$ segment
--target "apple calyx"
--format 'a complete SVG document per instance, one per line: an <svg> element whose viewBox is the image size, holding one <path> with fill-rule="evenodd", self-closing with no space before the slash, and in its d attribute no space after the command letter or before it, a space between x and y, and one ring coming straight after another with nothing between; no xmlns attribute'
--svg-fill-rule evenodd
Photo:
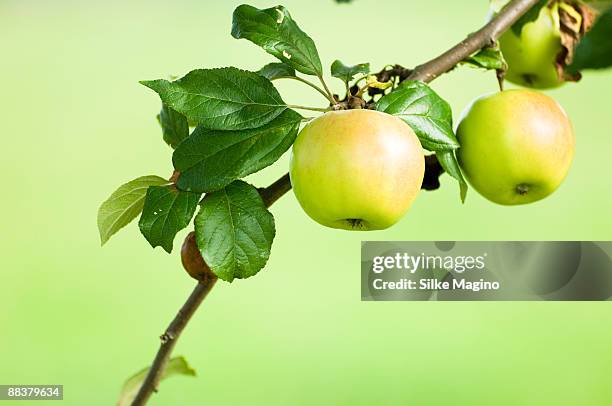
<svg viewBox="0 0 612 406"><path fill-rule="evenodd" d="M530 186L527 184L522 184L524 183L517 185L516 190L517 193L522 196L526 195L529 191L530 190Z"/></svg>
<svg viewBox="0 0 612 406"><path fill-rule="evenodd" d="M361 230L366 228L366 226L364 220L360 219L346 219L345 221L350 225L353 230Z"/></svg>

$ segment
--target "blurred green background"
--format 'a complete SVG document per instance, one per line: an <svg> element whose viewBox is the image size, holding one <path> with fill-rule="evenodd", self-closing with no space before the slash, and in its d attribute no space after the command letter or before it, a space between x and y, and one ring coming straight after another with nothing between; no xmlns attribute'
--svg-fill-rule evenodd
<svg viewBox="0 0 612 406"><path fill-rule="evenodd" d="M609 303L360 303L360 239L397 240L576 240L608 240L612 235L610 171L612 73L587 73L581 83L550 92L570 114L577 134L577 152L570 176L554 196L525 207L497 207L470 190L466 204L460 205L456 183L445 175L441 191L421 194L405 219L389 230L364 234L321 228L302 212L291 193L273 206L278 233L267 268L251 280L218 284L188 327L177 348L198 372L198 378L176 377L164 382L151 405L371 405L607 405L612 404L612 310ZM273 59L249 42L234 40L229 34L234 1L57 1L1 0L0 5L0 132L3 142L0 171L4 176L1 209L0 384L65 384L65 405L112 405L125 378L150 363L159 343L157 338L195 284L182 271L177 253L185 231L177 237L173 255L151 249L133 223L100 249L96 225L97 207L117 186L142 174L171 174L170 148L164 144L155 117L161 104L154 93L138 84L138 80L181 75L197 67L237 66L254 70ZM436 55L482 24L488 11L486 0L455 1L357 0L352 5L339 5L331 0L284 1L300 26L316 40L323 61L328 65L337 57L348 64L370 61L377 70L389 62L411 66ZM432 84L452 105L456 119L470 99L496 89L495 75L463 67ZM280 84L287 103L324 104L319 95L297 83ZM265 185L287 171L287 158L250 179L257 185ZM276 5L267 1L251 1L261 8Z"/></svg>

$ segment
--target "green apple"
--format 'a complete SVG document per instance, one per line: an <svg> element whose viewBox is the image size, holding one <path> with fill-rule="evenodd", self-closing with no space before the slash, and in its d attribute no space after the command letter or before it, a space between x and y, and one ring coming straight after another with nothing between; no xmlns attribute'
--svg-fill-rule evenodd
<svg viewBox="0 0 612 406"><path fill-rule="evenodd" d="M541 93L529 90L508 90L476 99L464 112L457 130L457 136L461 145L457 153L459 162L469 183L483 196L494 202L505 205L515 205L529 203L542 199L556 190L567 174L573 158L575 141L571 123L564 111L553 99Z"/></svg>
<svg viewBox="0 0 612 406"><path fill-rule="evenodd" d="M511 28L499 38L500 48L508 66L505 78L509 81L522 86L541 89L558 87L564 83L564 79L558 74L556 63L557 57L562 51L560 31L553 15L554 11L546 6L541 9L537 19L524 25L518 37Z"/></svg>
<svg viewBox="0 0 612 406"><path fill-rule="evenodd" d="M419 192L424 175L424 154L420 142L411 128L398 118L378 111L357 109L353 110L328 112L307 124L299 134L293 146L290 167L291 184L298 201L306 213L317 222L328 227L352 230L370 230L385 229L396 223L409 208Z"/></svg>

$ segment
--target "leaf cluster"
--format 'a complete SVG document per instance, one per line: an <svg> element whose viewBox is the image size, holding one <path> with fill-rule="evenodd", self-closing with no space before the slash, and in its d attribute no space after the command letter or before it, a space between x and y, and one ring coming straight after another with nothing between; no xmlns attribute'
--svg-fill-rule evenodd
<svg viewBox="0 0 612 406"><path fill-rule="evenodd" d="M163 139L173 149L172 160L174 175L168 180L154 176L142 177L121 186L100 208L98 220L102 243L140 214L139 229L153 248L159 246L171 253L176 235L193 221L198 248L209 267L220 278L227 281L253 276L264 267L269 257L275 233L274 219L256 188L241 179L275 163L292 145L302 124L308 120L295 110L304 109L324 112L348 108L371 108L400 118L415 131L423 147L436 155L442 167L460 183L462 200L467 188L455 157L459 144L452 130L452 113L449 104L425 83L404 80L386 68L373 75L368 62L349 66L338 60L331 64L329 74L343 83L346 91L344 98L332 94L324 78L324 71L315 43L299 26L284 6L261 9L248 5L242 5L234 10L231 33L234 38L250 41L277 59L254 72L233 67L193 70L177 80L149 80L140 82L158 94L162 104L158 117ZM299 80L325 96L325 105L318 107L295 106L285 102L272 82L281 79ZM495 56L474 55L473 63L484 65Z"/></svg>

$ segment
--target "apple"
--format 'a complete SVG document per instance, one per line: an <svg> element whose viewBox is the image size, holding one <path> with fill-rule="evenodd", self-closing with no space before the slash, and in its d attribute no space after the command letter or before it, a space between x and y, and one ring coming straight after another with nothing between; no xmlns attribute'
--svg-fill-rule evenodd
<svg viewBox="0 0 612 406"><path fill-rule="evenodd" d="M519 36L511 28L499 38L500 48L508 66L505 78L509 81L522 86L541 89L558 87L564 83L564 79L558 74L556 63L557 57L562 50L561 34L553 16L553 11L545 5L541 9L537 19L524 25Z"/></svg>
<svg viewBox="0 0 612 406"><path fill-rule="evenodd" d="M476 99L464 112L457 129L457 137L461 145L457 153L458 159L466 177L475 190L491 201L505 205L514 205L530 203L544 198L556 190L566 175L573 159L575 142L571 122L561 107L551 98L536 91L521 89L501 92Z"/></svg>
<svg viewBox="0 0 612 406"><path fill-rule="evenodd" d="M411 128L398 118L385 113L371 110L356 109L329 112L309 122L298 135L292 149L290 165L290 177L295 196L306 213L317 222L328 227L351 230L372 230L385 229L396 223L410 207L420 190L425 170L424 153L419 140Z"/></svg>

